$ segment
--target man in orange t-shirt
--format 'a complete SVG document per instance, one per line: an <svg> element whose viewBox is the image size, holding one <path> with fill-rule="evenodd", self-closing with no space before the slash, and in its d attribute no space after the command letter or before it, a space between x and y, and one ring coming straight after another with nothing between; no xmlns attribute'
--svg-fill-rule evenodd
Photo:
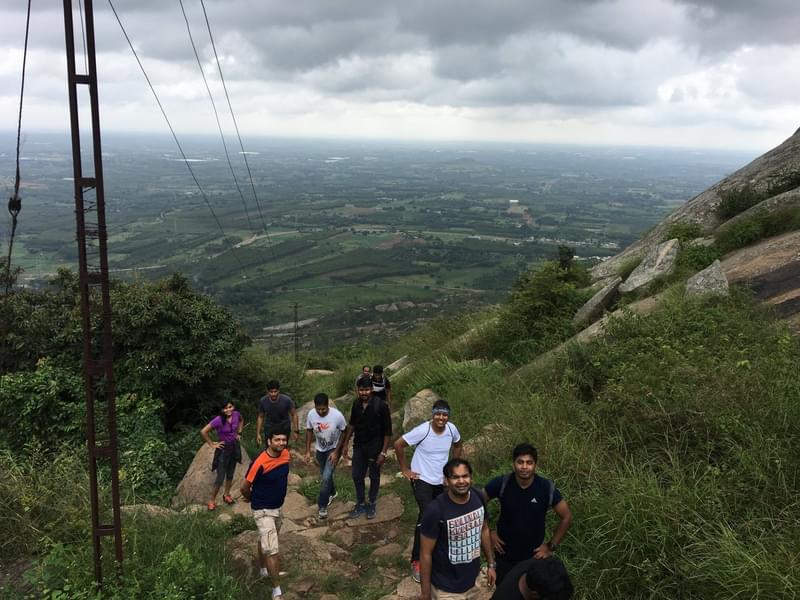
<svg viewBox="0 0 800 600"><path fill-rule="evenodd" d="M262 576L269 576L273 585L272 596L274 600L280 600L282 596L279 578L279 557L278 532L280 528L281 510L287 492L290 461L290 455L287 449L289 430L277 429L269 430L266 449L257 456L250 466L241 487L242 496L249 501L260 536L258 550Z"/></svg>

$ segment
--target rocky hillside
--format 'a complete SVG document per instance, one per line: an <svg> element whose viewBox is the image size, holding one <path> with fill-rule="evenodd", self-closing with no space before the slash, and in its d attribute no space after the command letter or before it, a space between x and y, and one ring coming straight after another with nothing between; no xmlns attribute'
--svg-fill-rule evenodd
<svg viewBox="0 0 800 600"><path fill-rule="evenodd" d="M618 294L638 299L648 295L648 287L656 280L673 282L676 273L685 279L708 266L717 258L722 262L713 271L699 276L705 282L709 277L750 287L759 299L774 306L778 315L788 320L797 329L800 323L800 222L800 129L784 142L696 196L671 214L636 242L612 258L592 268L592 278L600 292L575 318L590 324L616 302Z"/></svg>

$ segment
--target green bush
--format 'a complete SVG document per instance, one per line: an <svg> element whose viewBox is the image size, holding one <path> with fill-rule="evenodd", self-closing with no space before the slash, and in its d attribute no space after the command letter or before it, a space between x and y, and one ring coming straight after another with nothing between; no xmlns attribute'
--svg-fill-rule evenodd
<svg viewBox="0 0 800 600"><path fill-rule="evenodd" d="M755 214L721 227L716 233L716 245L722 254L744 247L765 238L800 229L800 207L789 207L774 212L760 211Z"/></svg>
<svg viewBox="0 0 800 600"><path fill-rule="evenodd" d="M35 440L51 447L67 443L72 445L85 444L85 427L86 413L82 379L75 372L54 365L51 359L40 359L34 371L22 371L0 376L0 411L4 415L5 425L0 431L0 445L15 449L23 448L26 443Z"/></svg>
<svg viewBox="0 0 800 600"><path fill-rule="evenodd" d="M572 319L576 311L588 298L588 293L577 289L588 284L588 274L580 265L574 264L568 270L561 268L557 262L544 262L521 277L513 286L505 306L501 309L496 326L489 328L476 347L482 350L482 355L488 358L500 358L512 364L523 364L533 357L563 341L573 332Z"/></svg>
<svg viewBox="0 0 800 600"><path fill-rule="evenodd" d="M693 222L678 222L671 224L662 240L665 241L677 238L683 244L692 240L703 236L704 231L701 224Z"/></svg>
<svg viewBox="0 0 800 600"><path fill-rule="evenodd" d="M114 600L173 600L253 597L263 592L256 583L250 590L248 583L235 576L233 566L223 544L229 532L206 515L179 515L164 517L137 514L126 519L124 526L124 575L120 580L113 577L113 563L106 562L103 594L94 591L91 546L88 538L80 543L53 543L27 576L38 596L53 600L110 598Z"/></svg>
<svg viewBox="0 0 800 600"><path fill-rule="evenodd" d="M719 192L721 200L717 208L717 212L721 220L727 220L754 206L768 197L764 192L759 192L749 184L739 188L731 189Z"/></svg>
<svg viewBox="0 0 800 600"><path fill-rule="evenodd" d="M715 244L710 246L694 245L689 245L681 246L676 262L676 269L681 275L692 274L702 270L721 257L721 253Z"/></svg>

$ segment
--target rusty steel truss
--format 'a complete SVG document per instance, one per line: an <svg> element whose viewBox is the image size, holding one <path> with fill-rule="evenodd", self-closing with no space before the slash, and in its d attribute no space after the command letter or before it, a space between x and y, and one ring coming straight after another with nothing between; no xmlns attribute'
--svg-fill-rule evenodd
<svg viewBox="0 0 800 600"><path fill-rule="evenodd" d="M85 32L85 73L77 73L72 0L64 0L64 12L69 100L74 176L75 209L79 258L79 281L83 336L83 371L87 413L87 427L95 580L102 584L103 538L113 537L116 566L120 573L123 558L120 509L118 445L113 357L105 211L94 29L92 0L85 0L80 32ZM91 136L86 142L91 148L85 174L82 158L79 91L85 104L88 92ZM101 478L110 482L110 499L105 491L108 487L98 484Z"/></svg>

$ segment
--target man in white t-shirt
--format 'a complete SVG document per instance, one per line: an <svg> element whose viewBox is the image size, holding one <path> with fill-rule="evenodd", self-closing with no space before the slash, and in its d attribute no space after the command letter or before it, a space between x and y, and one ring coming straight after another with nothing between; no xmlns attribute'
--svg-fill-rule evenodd
<svg viewBox="0 0 800 600"><path fill-rule="evenodd" d="M328 507L337 494L333 477L334 470L341 450L342 434L347 425L345 418L341 412L329 406L329 397L323 393L315 395L314 402L314 409L309 411L306 421L306 462L311 464L311 442L313 437L315 444L315 457L320 469L321 482L318 500L319 518L324 520L328 515Z"/></svg>
<svg viewBox="0 0 800 600"><path fill-rule="evenodd" d="M432 409L432 419L422 423L400 437L394 442L394 448L403 476L410 481L419 510L415 531L411 560L412 574L416 582L420 582L420 534L421 520L425 507L443 492L443 468L449 459L451 447L453 458L460 458L462 450L461 436L455 425L449 422L450 406L446 400L440 399L435 402ZM406 460L405 449L409 446L415 447L410 469Z"/></svg>

